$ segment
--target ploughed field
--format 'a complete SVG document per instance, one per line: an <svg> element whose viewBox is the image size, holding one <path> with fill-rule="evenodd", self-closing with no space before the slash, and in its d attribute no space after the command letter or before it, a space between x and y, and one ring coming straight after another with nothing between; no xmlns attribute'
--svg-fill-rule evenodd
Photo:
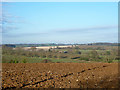
<svg viewBox="0 0 120 90"><path fill-rule="evenodd" d="M2 87L3 89L10 88L118 88L118 80L120 80L120 78L118 74L118 64L116 63L16 63L18 64L10 63L3 63L2 66Z"/></svg>

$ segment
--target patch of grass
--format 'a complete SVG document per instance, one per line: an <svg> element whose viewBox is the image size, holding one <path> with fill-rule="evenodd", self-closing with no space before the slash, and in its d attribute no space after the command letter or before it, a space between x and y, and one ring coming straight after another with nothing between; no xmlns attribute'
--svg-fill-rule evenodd
<svg viewBox="0 0 120 90"><path fill-rule="evenodd" d="M14 62L17 63L16 61L18 61L19 63L26 63L27 62L27 63L40 63L42 59L38 57L13 56L13 55L3 55L3 59L2 60L3 63L11 63L11 62ZM17 60L15 61L15 60Z"/></svg>

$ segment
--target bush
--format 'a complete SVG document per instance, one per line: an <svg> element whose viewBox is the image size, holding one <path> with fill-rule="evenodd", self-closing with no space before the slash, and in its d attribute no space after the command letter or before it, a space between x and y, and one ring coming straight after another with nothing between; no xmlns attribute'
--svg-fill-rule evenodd
<svg viewBox="0 0 120 90"><path fill-rule="evenodd" d="M51 63L53 61L46 59L45 59L40 62L42 63Z"/></svg>
<svg viewBox="0 0 120 90"><path fill-rule="evenodd" d="M87 57L80 57L79 61L80 60L84 60L89 61L89 58Z"/></svg>
<svg viewBox="0 0 120 90"><path fill-rule="evenodd" d="M56 54L54 57L53 55L53 58L57 58Z"/></svg>
<svg viewBox="0 0 120 90"><path fill-rule="evenodd" d="M80 51L76 51L76 54L81 54L81 52Z"/></svg>
<svg viewBox="0 0 120 90"><path fill-rule="evenodd" d="M73 57L70 59L77 59L81 57L79 57Z"/></svg>
<svg viewBox="0 0 120 90"><path fill-rule="evenodd" d="M16 60L13 62L18 63L20 63Z"/></svg>
<svg viewBox="0 0 120 90"><path fill-rule="evenodd" d="M116 59L114 60L120 60L120 57L118 56L114 58Z"/></svg>
<svg viewBox="0 0 120 90"><path fill-rule="evenodd" d="M96 50L94 50L90 52L90 57L94 59L99 59L99 56Z"/></svg>
<svg viewBox="0 0 120 90"><path fill-rule="evenodd" d="M23 59L22 63L23 61L23 63L27 63L26 59Z"/></svg>
<svg viewBox="0 0 120 90"><path fill-rule="evenodd" d="M111 54L110 51L106 51L106 54L109 55Z"/></svg>
<svg viewBox="0 0 120 90"><path fill-rule="evenodd" d="M10 60L9 64L10 63L19 63L19 61L15 60Z"/></svg>
<svg viewBox="0 0 120 90"><path fill-rule="evenodd" d="M48 58L52 58L52 55L48 55Z"/></svg>
<svg viewBox="0 0 120 90"><path fill-rule="evenodd" d="M59 58L66 58L68 57L64 55L60 55Z"/></svg>
<svg viewBox="0 0 120 90"><path fill-rule="evenodd" d="M42 58L46 58L46 55L42 55Z"/></svg>
<svg viewBox="0 0 120 90"><path fill-rule="evenodd" d="M77 47L76 45L75 49L79 49L78 45Z"/></svg>
<svg viewBox="0 0 120 90"><path fill-rule="evenodd" d="M62 63L58 61L58 62L55 63Z"/></svg>
<svg viewBox="0 0 120 90"><path fill-rule="evenodd" d="M110 60L109 59L108 63L112 63L114 61Z"/></svg>
<svg viewBox="0 0 120 90"><path fill-rule="evenodd" d="M10 60L9 63L13 63L13 60Z"/></svg>

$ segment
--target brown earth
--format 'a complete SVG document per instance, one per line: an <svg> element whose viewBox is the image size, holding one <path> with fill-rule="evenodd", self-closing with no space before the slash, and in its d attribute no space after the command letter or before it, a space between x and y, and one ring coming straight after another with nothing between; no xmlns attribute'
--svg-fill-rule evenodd
<svg viewBox="0 0 120 90"><path fill-rule="evenodd" d="M3 89L12 88L12 89L17 88L118 88L119 82L118 84L118 80L120 80L120 78L118 75L118 64L116 63L24 63L26 64L21 63L15 64L6 63L2 64L2 87Z"/></svg>

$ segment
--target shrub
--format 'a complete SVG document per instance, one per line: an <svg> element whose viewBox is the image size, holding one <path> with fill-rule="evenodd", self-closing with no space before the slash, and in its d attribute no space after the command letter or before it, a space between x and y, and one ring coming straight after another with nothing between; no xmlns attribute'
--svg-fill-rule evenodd
<svg viewBox="0 0 120 90"><path fill-rule="evenodd" d="M18 61L16 60L13 62L18 63Z"/></svg>
<svg viewBox="0 0 120 90"><path fill-rule="evenodd" d="M81 52L80 51L76 51L76 54L81 54Z"/></svg>
<svg viewBox="0 0 120 90"><path fill-rule="evenodd" d="M19 63L19 61L15 60L10 60L9 64L10 63Z"/></svg>
<svg viewBox="0 0 120 90"><path fill-rule="evenodd" d="M114 58L116 59L114 60L120 60L120 57L118 56Z"/></svg>
<svg viewBox="0 0 120 90"><path fill-rule="evenodd" d="M106 51L106 54L109 55L111 54L110 51Z"/></svg>
<svg viewBox="0 0 120 90"><path fill-rule="evenodd" d="M90 57L94 59L99 59L99 56L96 50L94 50L90 52Z"/></svg>
<svg viewBox="0 0 120 90"><path fill-rule="evenodd" d="M23 59L22 63L23 61L23 63L27 63L26 59Z"/></svg>
<svg viewBox="0 0 120 90"><path fill-rule="evenodd" d="M46 59L45 59L40 62L42 63L51 63L53 61Z"/></svg>
<svg viewBox="0 0 120 90"><path fill-rule="evenodd" d="M79 61L80 60L84 60L89 61L89 58L87 57L80 57Z"/></svg>
<svg viewBox="0 0 120 90"><path fill-rule="evenodd" d="M79 57L73 57L70 59L77 59L81 57Z"/></svg>
<svg viewBox="0 0 120 90"><path fill-rule="evenodd" d="M13 60L10 60L9 63L13 63Z"/></svg>
<svg viewBox="0 0 120 90"><path fill-rule="evenodd" d="M59 58L67 58L67 56L65 55L60 55Z"/></svg>
<svg viewBox="0 0 120 90"><path fill-rule="evenodd" d="M52 58L52 55L48 55L48 58Z"/></svg>
<svg viewBox="0 0 120 90"><path fill-rule="evenodd" d="M53 55L53 58L57 58L56 54L54 57Z"/></svg>
<svg viewBox="0 0 120 90"><path fill-rule="evenodd" d="M58 62L55 63L62 63L58 61Z"/></svg>
<svg viewBox="0 0 120 90"><path fill-rule="evenodd" d="M75 49L79 49L78 45L77 47L76 45Z"/></svg>
<svg viewBox="0 0 120 90"><path fill-rule="evenodd" d="M46 55L42 55L42 58L46 58Z"/></svg>
<svg viewBox="0 0 120 90"><path fill-rule="evenodd" d="M109 59L108 63L112 63L114 61L110 60Z"/></svg>

